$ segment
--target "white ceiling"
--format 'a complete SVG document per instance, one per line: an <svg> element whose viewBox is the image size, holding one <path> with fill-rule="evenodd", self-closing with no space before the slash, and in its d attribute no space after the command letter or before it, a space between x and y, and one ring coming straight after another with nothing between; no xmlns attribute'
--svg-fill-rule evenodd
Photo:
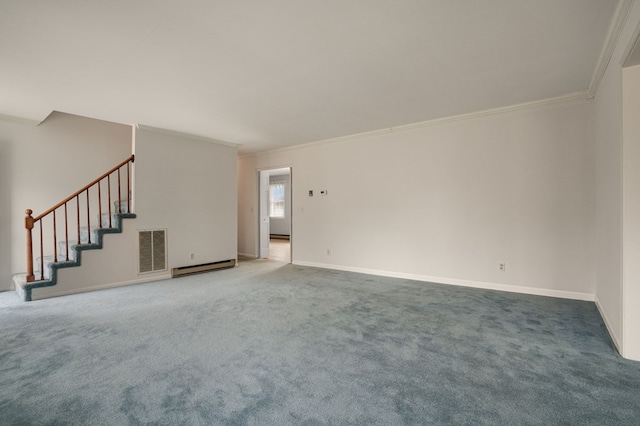
<svg viewBox="0 0 640 426"><path fill-rule="evenodd" d="M260 151L493 108L588 91L618 0L119 0L0 0L0 114L41 120L54 110L123 123L137 123L241 144L241 153Z"/></svg>

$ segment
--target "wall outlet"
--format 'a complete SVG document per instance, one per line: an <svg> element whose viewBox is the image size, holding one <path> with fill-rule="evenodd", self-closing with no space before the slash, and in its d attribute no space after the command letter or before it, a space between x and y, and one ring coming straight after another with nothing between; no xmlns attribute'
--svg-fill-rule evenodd
<svg viewBox="0 0 640 426"><path fill-rule="evenodd" d="M499 263L499 265L498 270L502 272L505 272L506 270L506 263Z"/></svg>
<svg viewBox="0 0 640 426"><path fill-rule="evenodd" d="M311 197L313 197L313 190L309 190L308 192L308 196Z"/></svg>
<svg viewBox="0 0 640 426"><path fill-rule="evenodd" d="M195 257L195 254L194 253L190 253L190 258L192 261Z"/></svg>
<svg viewBox="0 0 640 426"><path fill-rule="evenodd" d="M326 254L327 256L331 256L331 249L329 248L326 249Z"/></svg>

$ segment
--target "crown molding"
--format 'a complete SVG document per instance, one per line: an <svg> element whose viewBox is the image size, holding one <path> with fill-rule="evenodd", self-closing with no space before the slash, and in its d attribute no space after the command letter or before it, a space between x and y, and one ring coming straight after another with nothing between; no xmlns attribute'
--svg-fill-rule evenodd
<svg viewBox="0 0 640 426"><path fill-rule="evenodd" d="M456 121L465 120L500 114L522 110L548 106L572 102L578 100L585 100L585 92L578 92L561 96L507 106L484 110L437 119L421 122L398 126L391 128L392 131L396 131L407 130L415 128L432 126Z"/></svg>
<svg viewBox="0 0 640 426"><path fill-rule="evenodd" d="M586 94L587 100L595 97L598 87L606 71L611 60L621 33L635 0L619 0L611 22L605 42L600 54L596 67Z"/></svg>
<svg viewBox="0 0 640 426"><path fill-rule="evenodd" d="M239 155L239 158L247 158L258 157L265 154L270 154L291 151L319 146L341 143L373 136L425 127L435 126L452 122L477 118L522 110L567 103L579 100L585 100L586 96L584 92L580 92L536 101L517 104L469 113L430 120L360 133L322 140L281 148Z"/></svg>
<svg viewBox="0 0 640 426"><path fill-rule="evenodd" d="M215 139L205 137L171 130L149 126L139 124L135 124L135 128L141 130L180 138L209 143L220 145L237 149L240 145L232 143Z"/></svg>

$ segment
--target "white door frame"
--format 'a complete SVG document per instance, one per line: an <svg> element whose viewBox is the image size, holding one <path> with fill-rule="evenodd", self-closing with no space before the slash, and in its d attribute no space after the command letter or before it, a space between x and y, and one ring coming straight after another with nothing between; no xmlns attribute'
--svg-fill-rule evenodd
<svg viewBox="0 0 640 426"><path fill-rule="evenodd" d="M290 261L293 261L293 240L292 236L293 220L293 171L291 166L281 166L279 167L272 167L261 169L257 169L258 215L258 235L257 248L258 258L264 259L269 257L270 226L269 209L269 171L286 168L289 168L290 202L289 214L291 214L289 227L290 243Z"/></svg>
<svg viewBox="0 0 640 426"><path fill-rule="evenodd" d="M258 205L258 254L258 258L264 259L269 257L270 226L270 222L268 206L269 198L269 174L268 170L263 170L258 172L258 190L259 194Z"/></svg>

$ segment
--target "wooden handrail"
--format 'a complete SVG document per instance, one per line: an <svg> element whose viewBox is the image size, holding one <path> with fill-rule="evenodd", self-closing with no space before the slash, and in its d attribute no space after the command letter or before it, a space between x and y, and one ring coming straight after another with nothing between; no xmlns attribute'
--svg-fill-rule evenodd
<svg viewBox="0 0 640 426"><path fill-rule="evenodd" d="M130 162L134 162L135 157L136 156L132 154L131 156L116 166L76 192L38 216L33 218L34 222L39 220L71 200L97 183L126 164Z"/></svg>

